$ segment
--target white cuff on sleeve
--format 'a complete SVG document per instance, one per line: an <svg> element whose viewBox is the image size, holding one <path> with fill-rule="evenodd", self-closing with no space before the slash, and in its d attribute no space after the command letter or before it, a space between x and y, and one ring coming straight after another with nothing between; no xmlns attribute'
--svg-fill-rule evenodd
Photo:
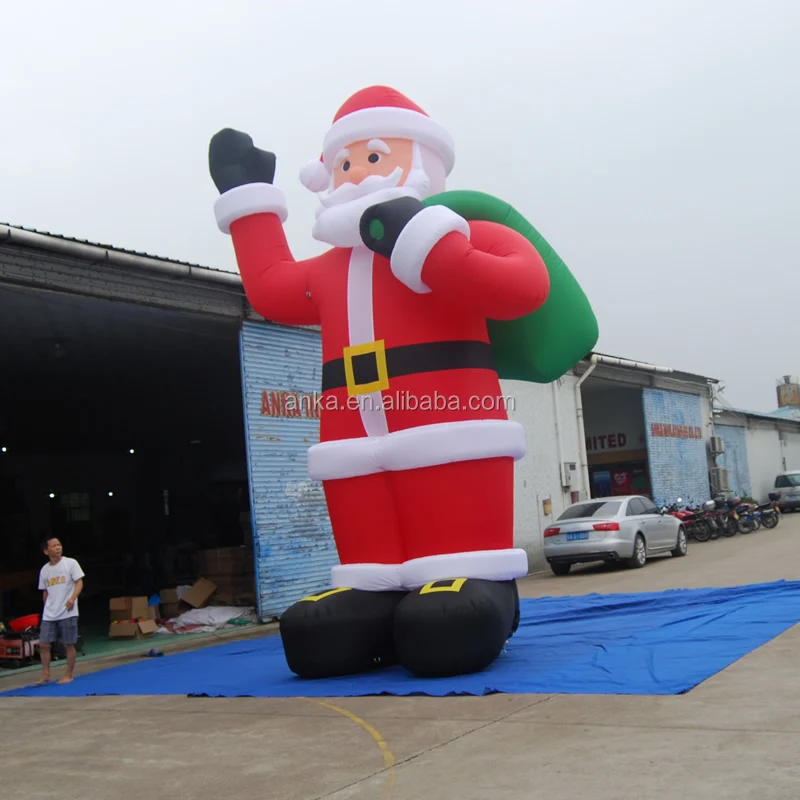
<svg viewBox="0 0 800 800"><path fill-rule="evenodd" d="M418 293L426 293L430 291L421 278L422 268L429 253L442 238L452 232L460 232L469 238L470 230L468 222L450 209L441 205L434 205L425 208L413 217L401 232L394 247L391 258L391 267L395 276L408 287Z"/></svg>
<svg viewBox="0 0 800 800"><path fill-rule="evenodd" d="M214 212L218 227L224 233L230 233L230 224L236 220L257 213L274 213L278 215L282 223L288 218L288 211L284 195L281 189L267 183L253 183L239 186L229 190L218 197L214 205Z"/></svg>

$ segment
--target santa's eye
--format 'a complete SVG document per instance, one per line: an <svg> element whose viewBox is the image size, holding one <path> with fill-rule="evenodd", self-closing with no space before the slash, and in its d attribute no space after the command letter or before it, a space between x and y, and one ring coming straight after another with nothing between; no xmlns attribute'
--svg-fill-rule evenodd
<svg viewBox="0 0 800 800"><path fill-rule="evenodd" d="M346 172L347 171L348 171L351 165L349 161L350 160L347 160L343 162L342 166L342 170Z"/></svg>
<svg viewBox="0 0 800 800"><path fill-rule="evenodd" d="M373 164L377 163L380 159L380 157L378 153L371 153L368 157L368 161Z"/></svg>

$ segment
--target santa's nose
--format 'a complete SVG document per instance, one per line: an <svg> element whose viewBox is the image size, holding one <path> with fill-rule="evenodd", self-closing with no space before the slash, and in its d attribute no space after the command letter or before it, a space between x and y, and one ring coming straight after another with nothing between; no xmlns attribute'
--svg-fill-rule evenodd
<svg viewBox="0 0 800 800"><path fill-rule="evenodd" d="M355 184L359 184L361 182L368 176L368 172L366 168L362 166L354 166L347 172L347 180Z"/></svg>

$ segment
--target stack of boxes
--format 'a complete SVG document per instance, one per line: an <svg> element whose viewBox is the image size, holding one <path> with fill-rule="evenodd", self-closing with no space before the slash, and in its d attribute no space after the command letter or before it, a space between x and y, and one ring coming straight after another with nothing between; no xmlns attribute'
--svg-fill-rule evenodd
<svg viewBox="0 0 800 800"><path fill-rule="evenodd" d="M158 628L157 619L159 615L158 606L149 606L147 597L124 597L112 598L109 603L110 613L110 621L109 638L132 638L137 639L152 635Z"/></svg>
<svg viewBox="0 0 800 800"><path fill-rule="evenodd" d="M177 589L172 588L170 589L162 589L159 593L161 616L163 619L170 620L175 618L181 614L185 609L179 601Z"/></svg>
<svg viewBox="0 0 800 800"><path fill-rule="evenodd" d="M111 621L109 636L115 638L142 638L150 636L158 630L157 619L172 620L192 608L202 608L209 604L224 606L254 606L256 602L255 577L253 551L251 547L229 547L198 551L197 556L197 574L202 576L179 597L178 590L174 588L162 589L158 595L159 605L149 606L147 597L118 597L110 600L110 613Z"/></svg>
<svg viewBox="0 0 800 800"><path fill-rule="evenodd" d="M215 603L220 605L237 606L255 605L256 598L253 550L249 547L228 547L198 551L198 573L213 584L216 588L214 599Z"/></svg>

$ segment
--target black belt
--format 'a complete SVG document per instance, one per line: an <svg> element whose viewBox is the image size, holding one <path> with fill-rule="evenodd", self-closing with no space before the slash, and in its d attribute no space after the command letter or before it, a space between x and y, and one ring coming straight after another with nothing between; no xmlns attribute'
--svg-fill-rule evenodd
<svg viewBox="0 0 800 800"><path fill-rule="evenodd" d="M424 372L458 369L495 369L490 343L479 341L444 341L394 347L384 350L381 341L345 349L346 357L328 361L322 365L322 392L350 386L351 392L360 393L387 389L389 379ZM351 379L348 383L348 371Z"/></svg>

